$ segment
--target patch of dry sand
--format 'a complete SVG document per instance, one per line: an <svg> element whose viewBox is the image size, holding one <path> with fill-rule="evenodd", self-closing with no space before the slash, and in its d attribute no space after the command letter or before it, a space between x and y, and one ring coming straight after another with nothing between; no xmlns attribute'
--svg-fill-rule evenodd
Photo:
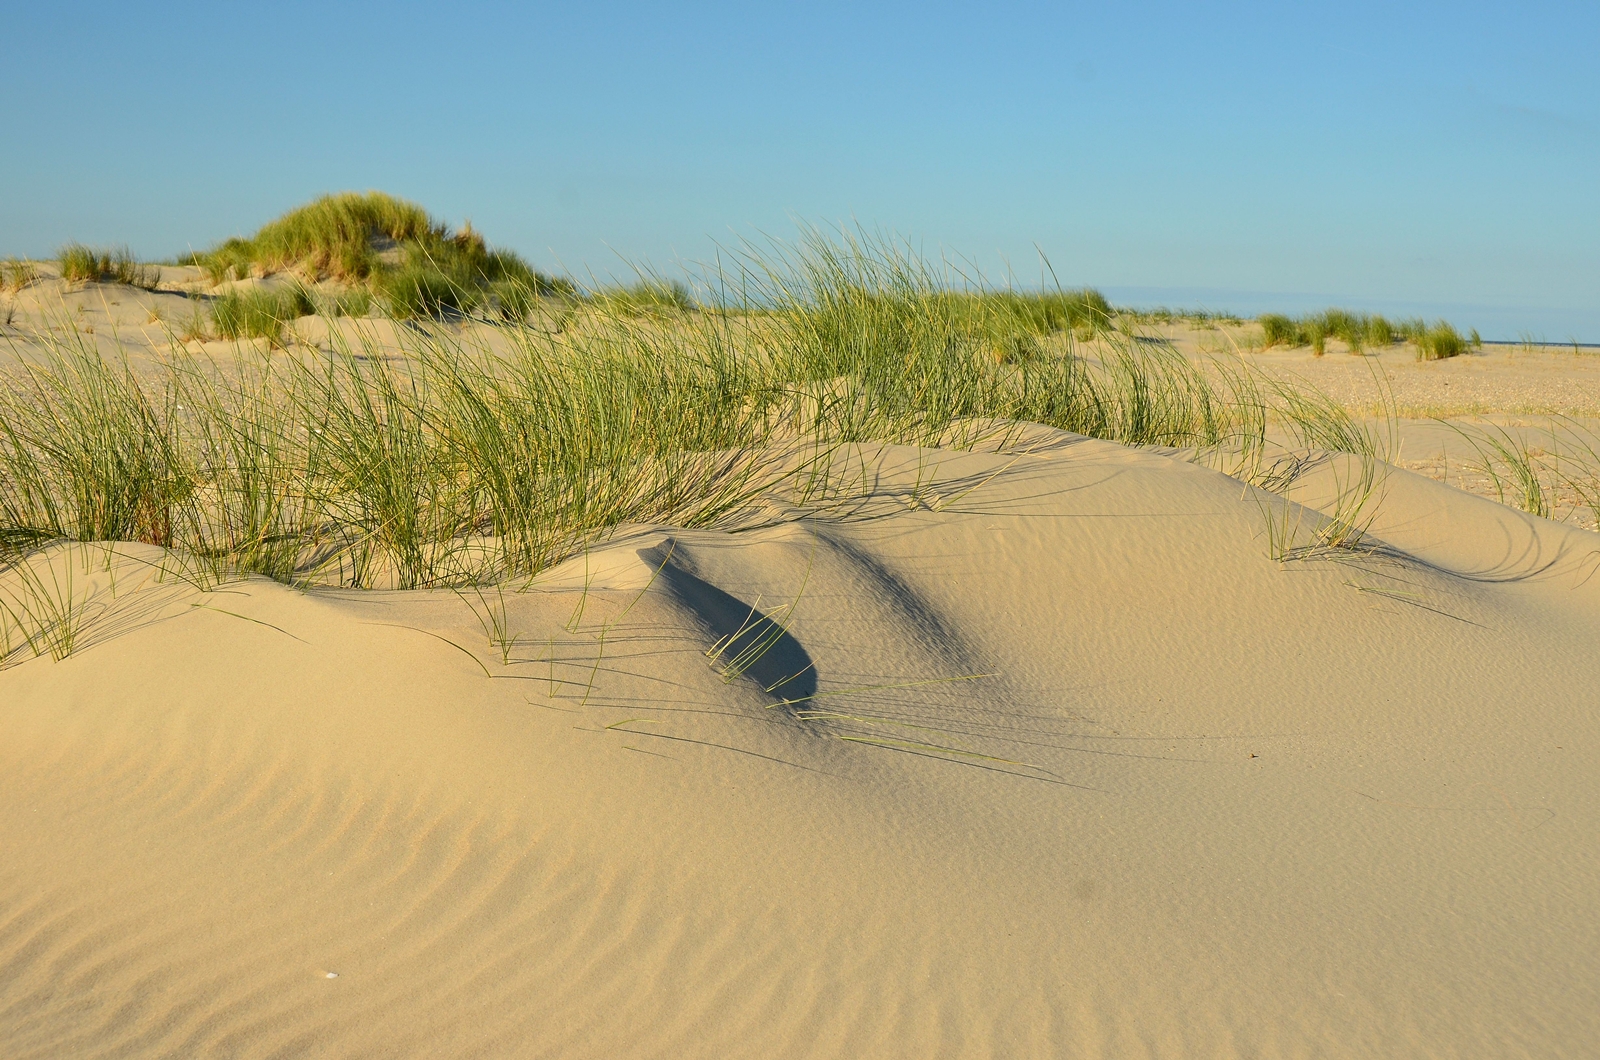
<svg viewBox="0 0 1600 1060"><path fill-rule="evenodd" d="M737 535L641 528L551 572L526 594L491 594L296 592L258 579L202 590L150 574L155 551L120 545L115 598L102 567L79 573L77 592L99 592L82 651L0 671L0 1055L20 1058L148 1056L967 1057L1070 1056L1588 1056L1600 1034L1600 775L1595 537L1396 471L1373 531L1394 548L1278 565L1268 557L1263 508L1234 479L1152 452L1044 432L1023 457L888 450L889 474L877 503L851 522L800 520ZM729 655L755 641L769 648L731 674ZM1310 475L1298 496L1326 504L1327 478Z"/></svg>

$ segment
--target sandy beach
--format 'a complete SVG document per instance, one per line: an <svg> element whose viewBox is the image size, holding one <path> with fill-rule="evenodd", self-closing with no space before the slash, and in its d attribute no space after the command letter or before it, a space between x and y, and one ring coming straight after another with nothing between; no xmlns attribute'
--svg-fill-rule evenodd
<svg viewBox="0 0 1600 1060"><path fill-rule="evenodd" d="M1600 1055L1600 446L1600 5L1075 4L137 5L14 3L0 36L0 706L0 1060L1596 1060Z"/></svg>
<svg viewBox="0 0 1600 1060"><path fill-rule="evenodd" d="M852 453L875 476L846 513L773 506L760 523L727 530L628 525L524 585L396 591L291 587L257 576L206 581L161 547L127 542L52 543L0 576L11 592L52 585L80 609L76 643L66 658L14 656L0 680L0 1051L9 1057L1366 1057L1584 1056L1600 1036L1600 778L1597 538L1579 523L1538 518L1396 465L1385 467L1362 548L1274 555L1274 536L1324 524L1342 505L1341 459L1329 456L1273 500L1185 454L1036 427L995 451L861 444ZM1493 412L1584 411L1600 379L1586 357L1539 351L1394 368L1395 394L1471 385ZM79 324L113 330L134 360L168 355L148 307L187 304L174 292L80 291ZM1360 358L1253 354L1284 371L1354 375Z"/></svg>

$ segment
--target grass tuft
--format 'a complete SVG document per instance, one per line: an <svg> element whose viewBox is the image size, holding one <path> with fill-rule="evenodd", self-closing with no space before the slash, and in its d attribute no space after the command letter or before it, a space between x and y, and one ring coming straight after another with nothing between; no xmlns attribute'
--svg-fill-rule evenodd
<svg viewBox="0 0 1600 1060"><path fill-rule="evenodd" d="M1418 360L1437 360L1455 357L1465 353L1469 347L1468 341L1461 336L1453 326L1440 319L1433 325L1414 337Z"/></svg>
<svg viewBox="0 0 1600 1060"><path fill-rule="evenodd" d="M1449 323L1441 320L1430 326L1415 318L1393 322L1381 315L1357 313L1336 308L1296 318L1280 314L1266 314L1256 318L1263 331L1263 349L1277 346L1310 347L1317 356L1324 355L1328 339L1342 340L1352 353L1359 353L1369 347L1382 348L1407 340L1416 346L1419 359L1438 359L1456 356L1482 343L1475 336L1469 344Z"/></svg>
<svg viewBox="0 0 1600 1060"><path fill-rule="evenodd" d="M218 336L226 339L265 338L274 344L281 343L285 326L300 317L316 313L317 307L311 294L299 284L281 288L261 288L229 291L215 299L211 307L213 325Z"/></svg>
<svg viewBox="0 0 1600 1060"><path fill-rule="evenodd" d="M38 274L36 266L30 261L13 258L9 258L0 263L0 288L14 293L22 290L37 280Z"/></svg>
<svg viewBox="0 0 1600 1060"><path fill-rule="evenodd" d="M312 299L318 313L332 317L366 318L371 314L376 304L373 294L368 288L357 287L348 290L331 294L315 294Z"/></svg>
<svg viewBox="0 0 1600 1060"><path fill-rule="evenodd" d="M160 279L160 267L139 264L128 249L96 250L77 243L68 243L58 253L62 279L68 282L111 282L154 290Z"/></svg>
<svg viewBox="0 0 1600 1060"><path fill-rule="evenodd" d="M442 316L471 310L483 301L485 293L474 280L472 273L460 268L442 267L429 260L415 260L396 270L385 272L375 279L376 296L390 315L398 319Z"/></svg>
<svg viewBox="0 0 1600 1060"><path fill-rule="evenodd" d="M85 541L137 541L170 547L182 539L182 520L191 513L195 485L175 408L175 380L169 378L152 387L125 362L107 362L91 344L76 335L48 348L41 362L28 364L22 377L0 394L0 536Z"/></svg>

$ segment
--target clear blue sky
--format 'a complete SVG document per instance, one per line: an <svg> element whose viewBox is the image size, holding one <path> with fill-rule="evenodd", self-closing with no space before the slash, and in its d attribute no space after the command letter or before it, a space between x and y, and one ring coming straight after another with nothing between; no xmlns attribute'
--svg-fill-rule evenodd
<svg viewBox="0 0 1600 1060"><path fill-rule="evenodd" d="M1600 3L957 4L247 5L213 1L203 4L6 3L0 35L0 252L45 256L66 240L125 244L156 257L244 232L322 191L380 188L418 201L452 224L468 218L494 242L582 276L622 271L622 261L702 260L740 233L793 234L792 220L855 221L970 257L991 274L1039 282L1038 245L1064 283L1093 283L1122 298L1254 310L1338 303L1443 314L1491 334L1600 337Z"/></svg>

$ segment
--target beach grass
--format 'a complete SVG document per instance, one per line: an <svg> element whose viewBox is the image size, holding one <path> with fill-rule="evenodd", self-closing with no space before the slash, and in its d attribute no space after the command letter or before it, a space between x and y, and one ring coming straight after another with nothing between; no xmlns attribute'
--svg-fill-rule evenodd
<svg viewBox="0 0 1600 1060"><path fill-rule="evenodd" d="M33 262L12 257L0 262L0 289L15 293L29 286L38 279L38 271Z"/></svg>
<svg viewBox="0 0 1600 1060"><path fill-rule="evenodd" d="M1467 352L1472 344L1447 322L1440 320L1420 331L1413 339L1419 360L1438 360L1452 358Z"/></svg>
<svg viewBox="0 0 1600 1060"><path fill-rule="evenodd" d="M697 305L688 285L682 280L643 276L634 283L601 287L590 295L591 300L604 309L631 315L671 314L693 311Z"/></svg>
<svg viewBox="0 0 1600 1060"><path fill-rule="evenodd" d="M1240 325L1246 322L1244 318L1233 312L1203 308L1172 308L1163 306L1142 309L1122 307L1115 310L1116 316L1126 321L1143 324L1163 324L1186 323L1204 328L1219 325Z"/></svg>
<svg viewBox="0 0 1600 1060"><path fill-rule="evenodd" d="M1440 320L1431 325L1419 318L1392 321L1379 314L1367 314L1332 308L1321 312L1298 317L1267 313L1256 319L1262 329L1263 346L1311 347L1316 356L1324 355L1328 339L1339 339L1353 353L1360 353L1369 348L1383 348L1407 341L1415 346L1418 359L1435 360L1458 356L1481 344L1474 330L1472 339L1465 338L1448 322Z"/></svg>
<svg viewBox="0 0 1600 1060"><path fill-rule="evenodd" d="M11 576L0 590L0 670L12 664L26 652L35 658L47 655L58 661L70 656L80 645L86 623L97 609L96 603L80 585L80 557L69 555L63 563L27 560L7 565Z"/></svg>
<svg viewBox="0 0 1600 1060"><path fill-rule="evenodd" d="M19 360L0 395L0 542L13 557L53 540L149 542L194 558L214 577L253 572L288 583L373 587L470 586L535 575L624 525L739 526L771 517L764 498L821 514L846 511L864 485L859 447L882 443L1004 450L1029 422L1129 444L1179 447L1273 493L1286 491L1303 466L1267 444L1269 425L1285 426L1297 450L1351 454L1369 471L1387 457L1380 431L1357 423L1348 411L1308 388L1269 379L1233 358L1204 364L1110 326L1108 306L1092 292L1022 293L959 282L896 240L811 232L795 245L745 246L699 288L715 293L687 308L675 297L646 312L605 296L570 301L558 326L526 307L466 326L424 321L382 340L359 318L339 324L327 300L303 285L237 290L216 299L214 325L227 338L268 337L268 348L241 346L219 362L177 346L169 359L135 368L73 330L46 333L44 355ZM333 349L281 345L287 320L323 312ZM1361 526L1353 514L1318 540L1329 548L1357 540ZM1371 494L1372 472L1352 480Z"/></svg>
<svg viewBox="0 0 1600 1060"><path fill-rule="evenodd" d="M346 317L363 318L371 315L377 303L372 291L365 287L354 287L347 290L332 292L315 291L311 293L312 306L316 313L330 317Z"/></svg>
<svg viewBox="0 0 1600 1060"><path fill-rule="evenodd" d="M252 238L231 238L211 250L195 256L194 263L203 266L215 282L246 277L253 271L261 274L298 268L346 281L364 280L379 264L373 241L445 243L452 235L420 207L382 193L344 194L324 196L263 226Z"/></svg>
<svg viewBox="0 0 1600 1060"><path fill-rule="evenodd" d="M251 338L265 338L275 344L281 342L285 326L300 317L315 313L318 307L311 293L299 283L280 288L259 288L227 291L211 303L211 314L214 330L219 337L230 339Z"/></svg>
<svg viewBox="0 0 1600 1060"><path fill-rule="evenodd" d="M106 282L122 284L153 290L160 281L160 267L139 263L127 248L96 249L77 243L68 243L57 252L62 279L70 283Z"/></svg>
<svg viewBox="0 0 1600 1060"><path fill-rule="evenodd" d="M325 195L264 225L253 236L231 238L206 251L190 255L187 262L202 267L213 284L291 272L307 284L330 283L343 290L335 297L363 305L360 312L346 310L347 315L363 315L376 302L397 319L411 319L469 312L490 305L507 317L521 319L530 311L530 298L570 295L576 290L569 280L543 275L511 251L491 248L469 222L458 231L433 218L421 206L378 192Z"/></svg>

